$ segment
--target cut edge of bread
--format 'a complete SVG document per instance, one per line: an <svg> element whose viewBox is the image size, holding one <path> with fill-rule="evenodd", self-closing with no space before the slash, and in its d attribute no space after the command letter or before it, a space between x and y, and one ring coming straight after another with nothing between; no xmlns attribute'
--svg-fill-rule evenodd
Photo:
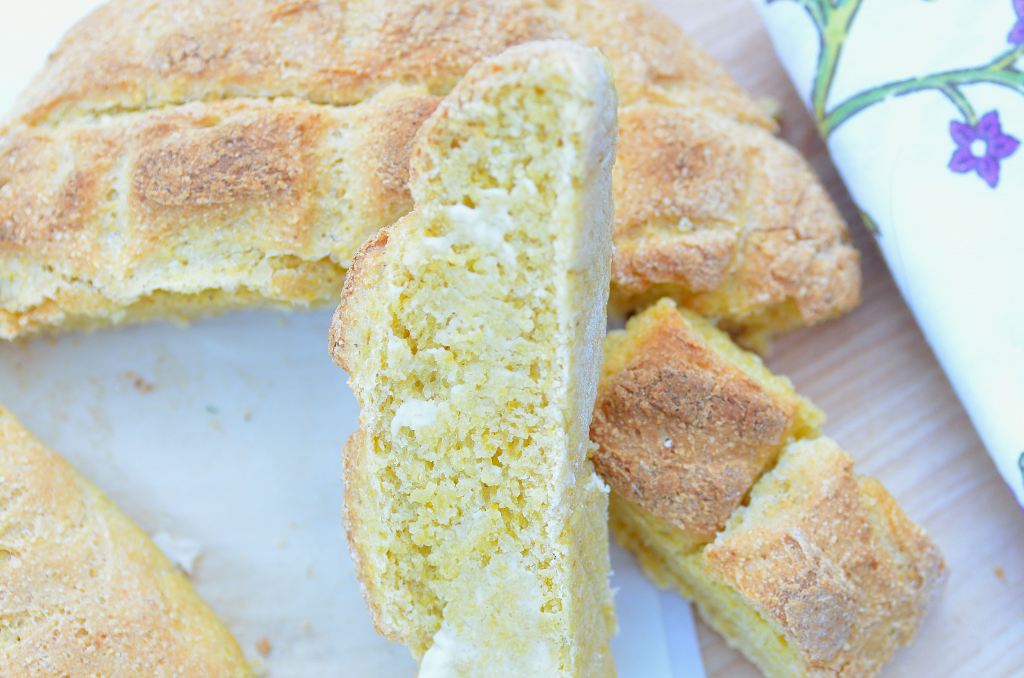
<svg viewBox="0 0 1024 678"><path fill-rule="evenodd" d="M606 489L590 465L588 432L600 361L611 254L611 166L614 155L616 105L607 66L594 50L564 41L520 45L473 68L420 129L412 153L413 212L367 241L355 257L330 331L329 353L347 370L362 411L360 429L345 446L346 521L351 549L377 629L423 658L422 671L513 668L571 675L604 675L614 671L608 643L614 624L608 582ZM454 404L461 382L438 387L433 381L476 379L474 363L490 366L488 392L476 392L482 408L508 397L508 411L496 411L487 428L479 429L468 403L453 420L447 400L427 396L442 388ZM433 514L409 513L413 495L430 497L431 507L448 502L449 472L464 467L452 509L459 530L471 532L456 544ZM469 461L460 438L448 439L446 426L479 441L505 440L491 452L498 466ZM477 563L475 597L490 596L487 613L465 610L464 582ZM484 534L497 541L481 561L474 522L496 521ZM420 482L395 480L406 468L423 469ZM475 614L496 636L485 640L472 628ZM512 313L492 318L483 298ZM505 487L526 493L509 504ZM489 344L508 346L507 354L499 359ZM510 415L512 439L498 433ZM457 559L446 555L454 548L473 549ZM515 421L536 421L517 435ZM434 455L438 445L449 447L443 460ZM479 496L497 497L489 505L479 504ZM479 291L465 281L478 274ZM495 336L481 343L478 330ZM440 441L425 447L418 438ZM517 609L515 622L502 618ZM391 448L403 449L397 462Z"/></svg>

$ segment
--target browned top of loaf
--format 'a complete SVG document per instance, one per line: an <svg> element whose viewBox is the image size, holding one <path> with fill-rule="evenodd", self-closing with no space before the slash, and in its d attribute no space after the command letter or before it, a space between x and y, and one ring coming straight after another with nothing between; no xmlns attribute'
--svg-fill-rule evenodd
<svg viewBox="0 0 1024 678"><path fill-rule="evenodd" d="M413 0L385 3L374 0L111 0L73 28L54 51L44 71L22 97L17 111L26 122L55 121L67 113L148 109L198 99L291 96L334 105L355 104L390 84L417 82L436 94L445 94L472 65L511 46L533 40L569 37L601 48L614 61L618 86L624 101L696 99L728 115L772 126L715 62L694 47L673 24L644 2L636 0Z"/></svg>
<svg viewBox="0 0 1024 678"><path fill-rule="evenodd" d="M858 252L848 244L845 223L813 172L794 149L773 137L768 131L707 110L640 104L622 110L618 161L615 168L616 212L613 293L620 305L633 306L632 297L652 301L662 294L683 290L682 303L706 315L733 319L755 317L766 309L791 301L803 323L813 323L850 310L859 303L860 275ZM651 299L649 290L662 290Z"/></svg>
<svg viewBox="0 0 1024 678"><path fill-rule="evenodd" d="M13 125L0 132L0 252L22 252L50 258L71 277L87 278L97 266L125 270L172 248L172 242L200 231L224 230L233 219L262 213L252 229L224 234L234 242L245 241L266 251L318 258L332 253L316 249L311 239L329 218L323 211L335 198L326 187L333 158L326 136L348 129L357 129L346 150L358 154L364 179L359 204L368 227L381 227L407 211L411 198L408 187L408 159L413 139L423 121L436 107L437 98L411 92L397 97L381 97L356 110L315 106L299 99L245 100L193 104L121 116L104 125L68 125L57 128ZM117 235L113 243L103 235Z"/></svg>

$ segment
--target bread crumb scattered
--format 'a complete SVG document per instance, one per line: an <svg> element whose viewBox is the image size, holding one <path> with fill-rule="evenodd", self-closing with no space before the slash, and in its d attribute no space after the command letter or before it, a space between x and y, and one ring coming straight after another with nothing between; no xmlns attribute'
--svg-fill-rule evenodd
<svg viewBox="0 0 1024 678"><path fill-rule="evenodd" d="M140 375L133 371L124 372L124 377L130 381L134 389L141 394L145 395L151 393L155 390L155 385L145 379Z"/></svg>
<svg viewBox="0 0 1024 678"><path fill-rule="evenodd" d="M760 97L755 102L758 109L762 114L772 119L777 123L781 123L782 113L782 105L778 100L771 97Z"/></svg>
<svg viewBox="0 0 1024 678"><path fill-rule="evenodd" d="M272 646L270 641L266 636L262 636L256 643L256 648L259 654L263 657L269 656L272 650Z"/></svg>
<svg viewBox="0 0 1024 678"><path fill-rule="evenodd" d="M189 576L193 575L196 562L201 555L202 549L199 543L190 539L173 536L165 532L159 532L152 536L153 541L171 562Z"/></svg>
<svg viewBox="0 0 1024 678"><path fill-rule="evenodd" d="M993 571L996 578L1002 582L1006 583L1006 576L1004 568L1000 567L995 567Z"/></svg>

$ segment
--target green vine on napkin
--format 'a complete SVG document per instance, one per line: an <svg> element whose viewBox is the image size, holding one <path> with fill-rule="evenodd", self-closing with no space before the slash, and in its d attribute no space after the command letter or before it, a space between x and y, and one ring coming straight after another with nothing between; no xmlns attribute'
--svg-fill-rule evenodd
<svg viewBox="0 0 1024 678"><path fill-rule="evenodd" d="M1018 460L1018 465L1020 469L1022 476L1022 486L1024 486L1024 452L1022 452Z"/></svg>
<svg viewBox="0 0 1024 678"><path fill-rule="evenodd" d="M957 110L963 120L951 120L950 134L956 146L948 168L957 173L975 172L993 189L999 184L1000 162L1014 154L1020 145L1017 139L1003 132L998 112L993 110L979 116L963 90L966 85L987 84L1005 87L1024 95L1024 74L1017 68L1017 62L1024 57L1024 0L1012 0L1017 20L1007 37L1010 47L983 65L950 70L882 84L857 93L832 107L828 107L828 100L846 40L863 0L765 0L769 4L782 1L795 2L802 6L815 25L819 38L819 55L811 96L811 107L822 135L826 139L842 125L861 111L891 98L929 90L943 94Z"/></svg>

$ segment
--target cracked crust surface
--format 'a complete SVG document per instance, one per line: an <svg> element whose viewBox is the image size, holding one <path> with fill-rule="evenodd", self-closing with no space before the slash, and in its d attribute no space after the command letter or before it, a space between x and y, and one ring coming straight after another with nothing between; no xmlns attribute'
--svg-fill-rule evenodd
<svg viewBox="0 0 1024 678"><path fill-rule="evenodd" d="M852 459L829 439L821 438L788 446L779 465L754 488L749 507L739 510L726 529L703 553L699 564L712 578L737 592L785 636L800 656L802 675L869 676L877 673L897 648L910 642L932 594L942 581L944 566L940 552L923 530L911 521L876 480L855 476Z"/></svg>
<svg viewBox="0 0 1024 678"><path fill-rule="evenodd" d="M173 567L143 532L126 518L101 492L21 427L11 414L0 408L0 676L193 676L209 678L250 676L250 670L230 633L199 598L183 574Z"/></svg>
<svg viewBox="0 0 1024 678"><path fill-rule="evenodd" d="M754 358L729 345L727 338L692 313L678 311L674 303L666 299L631 319L625 331L611 334L606 344L606 360L590 434L599 447L593 458L596 468L618 496L676 527L691 547L711 541L749 492L756 480L774 463L786 442L816 430L823 416L808 402L796 394L787 380L772 375Z"/></svg>
<svg viewBox="0 0 1024 678"><path fill-rule="evenodd" d="M0 281L0 335L7 338L44 330L71 329L153 318L178 318L251 304L300 305L335 299L350 259L362 240L409 211L408 150L417 127L473 63L524 41L567 37L602 49L611 59L622 104L620 158L615 176L616 210L612 295L614 307L628 312L666 295L716 320L753 346L777 332L831 318L859 303L860 267L840 216L803 160L773 134L774 126L721 68L668 20L642 0L406 0L389 4L360 0L112 0L72 28L20 100L15 117L0 133L0 262L21 274ZM184 236L206 242L211 253L245 251L251 256L215 271L188 271L204 253L176 251ZM193 129L184 132L174 118L191 118ZM238 121L219 122L227 109Z"/></svg>

